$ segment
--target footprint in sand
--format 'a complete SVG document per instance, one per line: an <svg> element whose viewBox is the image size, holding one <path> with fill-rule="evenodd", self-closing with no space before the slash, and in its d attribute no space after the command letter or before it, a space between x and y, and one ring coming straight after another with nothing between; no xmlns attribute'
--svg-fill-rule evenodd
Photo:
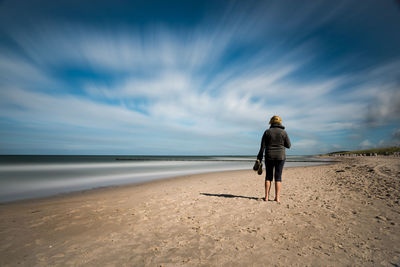
<svg viewBox="0 0 400 267"><path fill-rule="evenodd" d="M60 226L58 227L57 227L53 230L58 231L63 230L67 227L65 226Z"/></svg>
<svg viewBox="0 0 400 267"><path fill-rule="evenodd" d="M40 222L32 224L28 227L32 228L37 227L45 223L44 221L40 221Z"/></svg>
<svg viewBox="0 0 400 267"><path fill-rule="evenodd" d="M35 242L36 245L42 245L43 244L43 240L39 239L36 239Z"/></svg>
<svg viewBox="0 0 400 267"><path fill-rule="evenodd" d="M65 257L65 254L59 253L55 255L50 258L61 258Z"/></svg>

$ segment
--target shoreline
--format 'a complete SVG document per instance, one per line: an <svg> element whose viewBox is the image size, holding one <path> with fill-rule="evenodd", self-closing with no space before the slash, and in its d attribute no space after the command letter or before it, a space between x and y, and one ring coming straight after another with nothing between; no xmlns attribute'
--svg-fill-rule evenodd
<svg viewBox="0 0 400 267"><path fill-rule="evenodd" d="M41 266L52 265L90 265L192 266L207 265L211 266L232 265L244 266L283 265L327 265L344 266L352 264L370 266L378 265L391 266L400 262L400 253L397 249L400 239L400 204L400 160L395 158L346 158L337 163L314 166L284 168L281 204L271 201L265 202L260 200L264 193L264 175L259 176L253 170L229 171L188 175L136 184L100 188L31 200L22 200L0 204L2 219L0 225L0 266L29 265Z"/></svg>
<svg viewBox="0 0 400 267"><path fill-rule="evenodd" d="M226 172L247 171L244 169L240 169L236 170L223 170L219 171L211 170L203 172L197 173L179 175L175 175L168 177L162 178L157 178L141 181L116 184L101 186L96 186L91 188L74 190L68 191L47 195L35 197L30 197L17 199L13 199L8 201L0 201L0 206L3 205L11 204L15 202L22 202L27 201L29 202L37 200L58 197L67 197L71 195L78 194L99 190L104 190L108 188L112 189L113 188L124 187L137 186L145 184L150 183L166 180L175 179L181 179L185 177L196 175L205 175L215 173ZM284 167L285 169L290 168L309 167L325 165L334 164L339 161L330 159L326 161L290 161L293 162L302 162L313 163L313 165L305 166L292 166ZM250 162L250 167L246 170L250 170L253 163L254 162ZM265 173L265 165L264 169L263 176Z"/></svg>
<svg viewBox="0 0 400 267"><path fill-rule="evenodd" d="M226 170L222 171L213 171L201 173L174 176L165 178L159 178L152 180L122 184L117 184L113 185L96 187L88 189L66 192L47 196L14 200L6 202L0 202L0 207L3 206L15 204L25 204L34 202L38 201L39 202L55 201L60 198L73 198L79 196L101 193L114 193L111 191L125 190L129 190L136 187L150 186L154 184L159 184L159 183L183 180L190 179L194 179L193 175L194 176L200 176L213 174L224 173L228 173L232 172L235 173L244 172L248 172L248 170ZM303 168L301 167L287 167L290 168ZM312 166L303 166L306 167L314 167ZM111 192L105 192L109 190Z"/></svg>

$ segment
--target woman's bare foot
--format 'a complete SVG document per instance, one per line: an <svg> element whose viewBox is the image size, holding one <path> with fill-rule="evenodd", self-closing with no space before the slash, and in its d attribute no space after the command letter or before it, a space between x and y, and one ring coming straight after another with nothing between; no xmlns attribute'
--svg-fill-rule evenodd
<svg viewBox="0 0 400 267"><path fill-rule="evenodd" d="M276 198L273 200L280 204L280 202L279 198Z"/></svg>
<svg viewBox="0 0 400 267"><path fill-rule="evenodd" d="M264 197L263 200L265 201L269 200L268 197Z"/></svg>

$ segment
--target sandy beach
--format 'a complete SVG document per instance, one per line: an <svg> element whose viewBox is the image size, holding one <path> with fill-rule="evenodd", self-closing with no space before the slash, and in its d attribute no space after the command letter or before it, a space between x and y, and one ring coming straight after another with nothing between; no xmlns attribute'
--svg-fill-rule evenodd
<svg viewBox="0 0 400 267"><path fill-rule="evenodd" d="M400 158L390 157L361 157L357 158L334 158L341 161L331 165L284 168L281 204L271 201L261 201L264 194L264 178L251 170L221 172L186 176L143 184L99 189L47 198L9 203L0 205L0 266L192 266L346 266L350 265L367 266L400 266Z"/></svg>

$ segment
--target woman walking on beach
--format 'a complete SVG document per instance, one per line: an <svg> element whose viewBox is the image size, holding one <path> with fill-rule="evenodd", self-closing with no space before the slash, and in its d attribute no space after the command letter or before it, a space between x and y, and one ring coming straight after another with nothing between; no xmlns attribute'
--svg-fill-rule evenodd
<svg viewBox="0 0 400 267"><path fill-rule="evenodd" d="M286 158L285 148L290 148L291 146L290 140L287 133L286 134L285 128L282 124L282 119L278 116L274 116L269 120L270 128L265 131L262 138L260 150L256 158L262 163L263 154L265 150L266 177L265 178L265 196L264 201L269 200L269 193L273 176L275 179L275 201L280 202L280 194L282 178L282 172L283 168Z"/></svg>

